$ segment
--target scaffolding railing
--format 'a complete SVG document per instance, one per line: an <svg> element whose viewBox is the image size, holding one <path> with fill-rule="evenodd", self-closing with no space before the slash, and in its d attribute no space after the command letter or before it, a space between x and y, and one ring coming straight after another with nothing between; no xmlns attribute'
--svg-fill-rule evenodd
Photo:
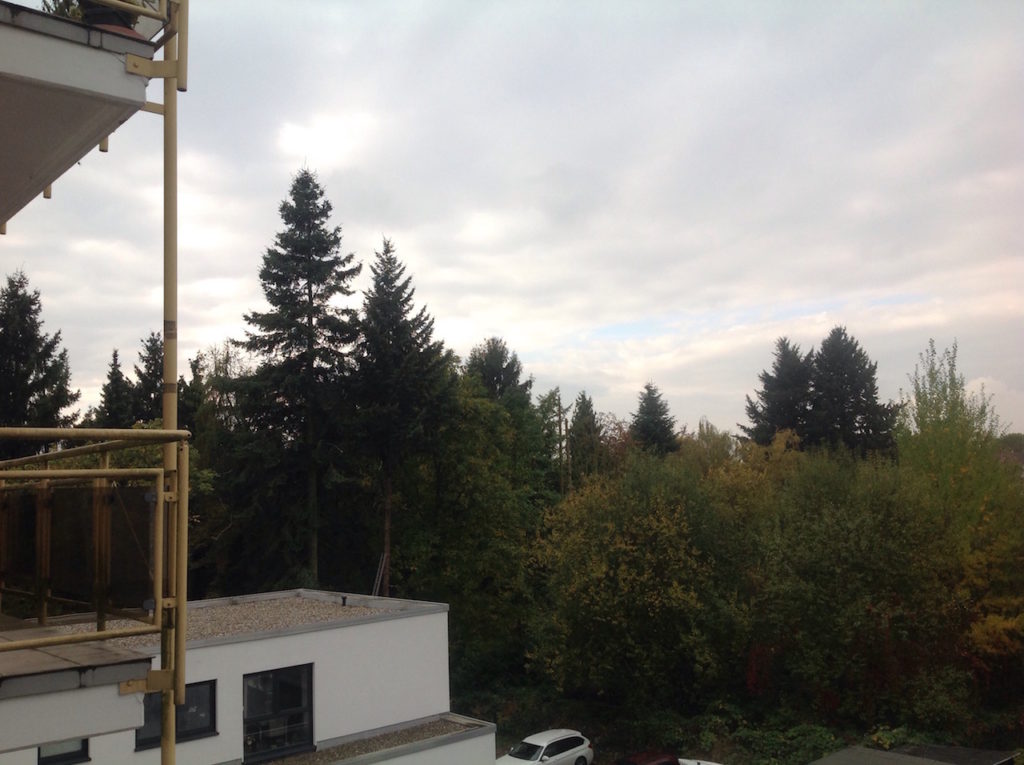
<svg viewBox="0 0 1024 765"><path fill-rule="evenodd" d="M57 443L58 448L0 462L0 611L4 594L35 599L35 624L46 626L51 605L71 608L89 605L97 623L95 631L17 639L17 632L8 633L8 641L0 642L0 652L161 632L178 626L173 635L183 652L187 566L188 476L188 434L187 430L66 428L0 428L0 441ZM135 609L114 606L110 600L111 570L111 508L102 498L121 485L138 484L151 486L152 514L148 524L150 596ZM83 546L91 542L93 558L92 602L55 595L50 588L54 523L53 490L58 486L92 496L91 538L79 540ZM11 537L12 495L28 491L36 496L33 504L35 548L34 563L35 586L27 592L7 582L14 541ZM176 451L176 470L155 466L112 467L111 460L113 453L145 445L171 445ZM110 615L142 622L138 627L111 629L105 623ZM153 462L162 462L163 453L151 456ZM59 466L74 461L74 467Z"/></svg>
<svg viewBox="0 0 1024 765"><path fill-rule="evenodd" d="M93 599L98 605L95 631L83 634L46 636L0 643L0 651L120 637L130 634L161 633L161 668L151 671L141 687L121 688L126 692L161 691L161 763L174 765L175 705L184 703L187 576L188 489L188 433L177 429L177 259L178 255L177 136L177 93L187 91L189 0L88 0L92 4L130 13L138 20L135 31L163 52L161 61L126 53L123 62L128 74L163 80L163 102L146 101L141 110L163 117L163 353L162 430L66 428L0 428L0 441L40 444L33 454L0 463L0 595L2 599L8 528L4 499L28 487L38 495L34 519L36 582L28 593L35 601L37 621L46 624L50 606L69 606L62 597L46 590L46 577L38 574L48 569L54 506L48 499L56 487L78 486L94 495L92 526L94 571ZM104 591L110 561L110 519L98 498L107 487L119 482L149 483L153 494L151 613L138 613L141 626L112 630L105 625L109 609ZM158 467L111 467L112 455L128 447L146 444L163 447ZM87 457L97 462L85 468L78 463ZM72 467L56 467L62 460L74 460ZM5 233L5 221L0 221L0 234ZM56 444L56 448L40 448L46 444Z"/></svg>
<svg viewBox="0 0 1024 765"><path fill-rule="evenodd" d="M176 703L183 703L185 687L184 662L185 649L188 551L188 432L184 430L0 427L0 443L51 444L51 449L0 461L0 613L4 607L3 595L34 599L35 613L34 625L47 626L50 607L73 608L91 604L96 630L81 632L55 632L18 639L18 630L8 631L0 645L1 652L153 634L161 636L161 668L150 672L145 683L124 689L131 692L155 690L173 691ZM147 562L150 584L149 597L135 609L115 607L110 598L111 574L111 507L101 498L118 487L132 485L150 486L152 504L147 526L150 556ZM56 487L91 496L92 514L89 538L77 540L80 545L92 547L93 579L91 603L55 595L50 588L54 527L62 522L52 500ZM11 498L28 492L36 498L30 506L35 547L33 559L35 586L25 591L7 582L13 550L13 532L16 509ZM143 461L164 462L166 448L174 449L174 469L162 465L113 467L114 453L145 446L163 446L159 454L142 450ZM139 626L111 627L106 623L109 616L133 619Z"/></svg>

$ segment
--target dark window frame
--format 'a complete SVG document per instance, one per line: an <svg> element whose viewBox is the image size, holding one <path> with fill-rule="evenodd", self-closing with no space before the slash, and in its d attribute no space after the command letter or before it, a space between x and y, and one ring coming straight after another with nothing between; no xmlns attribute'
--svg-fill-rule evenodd
<svg viewBox="0 0 1024 765"><path fill-rule="evenodd" d="M214 679L187 684L185 704L175 707L175 742L184 742L218 735L217 724L217 681ZM146 693L144 704L147 711L156 709L155 726L156 734L139 735L151 720L147 720L143 727L137 728L135 732L135 752L159 747L161 743L162 720L161 713L161 692ZM203 687L208 688L208 713L209 723L205 727L184 729L183 721L189 702L189 689L196 691Z"/></svg>
<svg viewBox="0 0 1024 765"><path fill-rule="evenodd" d="M79 740L79 749L76 751L50 755L44 755L41 746L37 750L37 761L39 765L70 765L73 763L79 763L92 761L89 755L89 738L82 738L80 739L68 739L67 741ZM67 743L65 741L52 743Z"/></svg>
<svg viewBox="0 0 1024 765"><path fill-rule="evenodd" d="M242 680L243 704L243 763L259 763L302 752L315 750L314 723L314 675L312 662L244 674ZM259 748L266 729L284 719L289 720L285 725L286 729L293 724L290 720L296 717L303 718L303 722L295 726L296 730L306 727L307 733L298 741L268 748ZM249 689L251 680L267 686L266 702L269 707L263 711L257 712L249 708ZM298 705L286 705L286 698L281 698L282 681L287 679L286 673L294 673L298 683L298 689L302 697ZM291 733L285 729L283 735L287 738Z"/></svg>

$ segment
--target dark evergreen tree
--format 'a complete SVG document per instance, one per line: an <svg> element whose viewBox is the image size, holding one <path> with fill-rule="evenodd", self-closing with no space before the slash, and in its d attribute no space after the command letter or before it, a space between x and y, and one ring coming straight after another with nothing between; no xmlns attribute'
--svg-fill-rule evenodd
<svg viewBox="0 0 1024 765"><path fill-rule="evenodd" d="M813 366L813 352L802 356L799 346L793 345L785 336L777 339L772 371L763 370L759 376L762 387L757 393L757 401L746 398L746 410L751 426L739 426L749 438L761 445L768 445L779 431L790 430L801 436L806 435L806 428L811 402L811 377Z"/></svg>
<svg viewBox="0 0 1024 765"><path fill-rule="evenodd" d="M163 364L163 343L160 333L151 332L149 336L141 340L143 346L139 352L139 363L134 366L135 381L134 386L133 415L135 421L148 422L162 418Z"/></svg>
<svg viewBox="0 0 1024 765"><path fill-rule="evenodd" d="M531 400L532 378L522 379L522 366L516 354L509 350L505 342L497 337L492 337L472 349L465 366L465 376L480 386L489 398L500 403L511 419L513 440L506 447L513 469L521 473L517 478L525 485L537 486L544 484L554 466L554 456L545 447L545 427L540 413Z"/></svg>
<svg viewBox="0 0 1024 765"><path fill-rule="evenodd" d="M568 431L568 438L573 486L579 486L583 477L599 472L604 461L603 429L598 420L592 401L585 391L581 391L577 397Z"/></svg>
<svg viewBox="0 0 1024 765"><path fill-rule="evenodd" d="M199 353L189 361L191 379L186 380L184 376L179 376L178 387L178 427L191 431L195 435L199 412L205 401L207 393L206 371L206 361L203 354Z"/></svg>
<svg viewBox="0 0 1024 765"><path fill-rule="evenodd" d="M877 363L872 362L856 340L847 334L845 327L837 326L828 335L813 358L811 385L811 410L803 440L806 445L836 447L842 446L861 454L871 451L888 450L893 447L898 405L879 403L876 376Z"/></svg>
<svg viewBox="0 0 1024 765"><path fill-rule="evenodd" d="M571 406L562 407L560 389L556 387L538 398L537 411L541 421L544 454L548 455L551 464L546 483L552 491L557 490L562 496L570 489L568 471L568 424L566 416L571 409Z"/></svg>
<svg viewBox="0 0 1024 765"><path fill-rule="evenodd" d="M242 391L250 398L253 425L278 439L284 459L291 459L303 477L304 497L301 505L290 508L290 537L294 545L305 549L290 551L292 576L314 584L318 579L319 484L326 460L321 445L331 406L327 394L334 390L333 380L343 366L346 349L356 338L354 311L338 307L337 298L353 294L349 283L361 271L352 254L341 255L341 227L328 227L332 207L314 174L304 169L295 176L288 197L279 207L284 229L276 235L275 245L266 250L259 276L270 311L246 313L245 319L253 328L239 345L263 359L254 374L244 381Z"/></svg>
<svg viewBox="0 0 1024 765"><path fill-rule="evenodd" d="M30 291L26 274L19 270L7 278L6 286L0 290L0 426L25 426L64 427L72 425L78 418L77 412L66 411L79 399L79 392L70 389L70 369L66 350L60 347L61 335L59 330L51 336L42 331L40 295L38 291ZM40 446L0 439L0 458L24 456Z"/></svg>
<svg viewBox="0 0 1024 765"><path fill-rule="evenodd" d="M122 372L117 348L112 353L111 361L108 370L107 380L102 387L100 404L93 414L97 426L107 428L129 428L135 423L134 410L135 393L133 384Z"/></svg>
<svg viewBox="0 0 1024 765"><path fill-rule="evenodd" d="M503 339L496 337L492 337L472 349L465 366L466 375L477 378L489 395L498 401L509 396L529 397L533 379L521 380L522 366L515 352L510 352Z"/></svg>
<svg viewBox="0 0 1024 765"><path fill-rule="evenodd" d="M674 429L676 423L669 413L669 407L662 397L658 389L652 382L647 382L639 396L638 410L633 417L630 428L630 435L642 448L655 454L663 454L677 450L680 444Z"/></svg>
<svg viewBox="0 0 1024 765"><path fill-rule="evenodd" d="M454 394L453 358L440 341L433 340L433 320L423 307L416 311L413 304L415 291L389 239L385 238L371 268L373 285L366 292L357 348L354 380L356 406L359 413L360 446L371 459L378 487L383 519L383 561L380 591L387 595L390 585L392 513L395 506L394 482L396 473L406 458L424 448L441 422L445 399L451 400Z"/></svg>

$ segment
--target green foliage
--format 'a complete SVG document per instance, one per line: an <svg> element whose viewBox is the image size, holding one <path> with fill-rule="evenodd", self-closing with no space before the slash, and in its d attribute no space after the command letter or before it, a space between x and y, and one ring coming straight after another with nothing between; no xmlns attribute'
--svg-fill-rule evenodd
<svg viewBox="0 0 1024 765"><path fill-rule="evenodd" d="M798 346L791 345L786 337L777 341L772 372L764 371L759 375L762 385L755 402L747 396L747 413L752 425L741 427L747 436L762 446L768 445L779 432L794 432L802 447L846 448L862 456L870 452L887 452L893 448L893 434L898 405L879 403L876 378L877 363L872 362L856 340L848 335L844 327L836 326L824 340L819 350L802 357Z"/></svg>
<svg viewBox="0 0 1024 765"><path fill-rule="evenodd" d="M537 560L549 573L547 583L551 611L537 626L537 661L565 694L605 700L629 707L686 704L692 696L694 678L700 674L704 660L698 627L699 599L706 573L690 548L685 510L687 481L680 482L665 464L649 456L637 455L621 479L597 477L548 513L545 525L549 532L536 549Z"/></svg>
<svg viewBox="0 0 1024 765"><path fill-rule="evenodd" d="M662 455L674 451L680 447L674 428L676 421L670 416L668 405L662 398L660 391L652 382L647 382L639 396L637 412L633 416L629 433L640 447L654 454Z"/></svg>
<svg viewBox="0 0 1024 765"><path fill-rule="evenodd" d="M811 406L805 441L808 445L844 447L860 454L891 449L893 444L893 430L898 409L895 404L879 404L876 377L877 364L872 362L856 340L848 335L844 327L836 326L830 333L813 356L811 386Z"/></svg>
<svg viewBox="0 0 1024 765"><path fill-rule="evenodd" d="M568 446L571 467L570 472L572 485L581 485L585 477L597 473L603 469L607 462L603 440L603 430L594 409L592 400L586 395L585 391L581 391L575 401L572 418L568 428Z"/></svg>
<svg viewBox="0 0 1024 765"><path fill-rule="evenodd" d="M761 445L769 445L778 432L787 430L799 433L805 433L811 403L810 396L813 365L813 352L802 356L799 346L791 344L787 337L781 337L776 342L772 371L763 370L759 376L762 387L756 394L757 400L746 397L746 411L752 426L740 426L746 436Z"/></svg>
<svg viewBox="0 0 1024 765"><path fill-rule="evenodd" d="M130 428L136 421L134 414L134 387L131 381L123 374L120 363L118 350L112 352L111 361L108 368L107 380L102 387L100 404L93 416L97 426L107 428Z"/></svg>
<svg viewBox="0 0 1024 765"><path fill-rule="evenodd" d="M900 422L899 449L901 466L920 480L920 491L928 497L927 511L940 529L949 559L956 565L957 587L955 594L969 624L961 638L961 650L971 658L970 667L975 679L987 689L990 700L1002 705L1016 704L1017 691L1024 682L1024 566L1024 526L1021 522L1021 509L1024 505L1024 488L1019 467L1005 457L1000 445L1000 422L985 392L970 393L957 365L957 346L939 353L931 340L910 377L911 391L904 394L904 412ZM953 715L969 701L951 690L963 687L961 675L950 678L942 675L932 683L938 689L925 695L933 701L923 705L919 715L926 724Z"/></svg>
<svg viewBox="0 0 1024 765"><path fill-rule="evenodd" d="M78 0L42 0L41 11L62 17L79 20L82 16L81 8L79 6Z"/></svg>
<svg viewBox="0 0 1024 765"><path fill-rule="evenodd" d="M733 756L736 761L759 765L805 765L843 747L843 742L828 727L812 724L800 724L789 728L763 727L742 727L730 735L730 745L737 749Z"/></svg>
<svg viewBox="0 0 1024 765"><path fill-rule="evenodd" d="M503 400L510 396L519 398L528 397L532 384L532 379L521 380L522 366L515 352L510 352L504 340L492 336L471 350L465 366L466 374L476 378L490 397L499 400Z"/></svg>
<svg viewBox="0 0 1024 765"><path fill-rule="evenodd" d="M539 524L540 502L534 474L516 460L517 422L502 404L483 391L475 377L463 376L459 381L455 408L445 419L440 437L419 470L404 472L400 482L407 509L396 518L394 582L401 595L450 603L450 644L453 687L456 693L475 693L480 689L523 683L525 668L526 626L533 612L534 570L530 560Z"/></svg>
<svg viewBox="0 0 1024 765"><path fill-rule="evenodd" d="M562 407L560 389L556 387L538 398L537 410L541 423L541 433L543 453L547 456L550 462L546 484L552 492L557 491L560 496L572 487L568 473L569 462L568 449L568 426L566 415L572 407Z"/></svg>
<svg viewBox="0 0 1024 765"><path fill-rule="evenodd" d="M275 236L275 246L266 250L259 276L270 311L246 313L245 319L253 327L239 345L262 359L254 374L236 384L238 394L247 398L247 416L258 432L248 448L261 450L261 460L276 466L278 475L289 475L298 491L275 499L276 509L287 508L281 533L273 541L284 540L288 546L282 552L288 562L296 556L295 547L303 550L305 581L316 582L319 576L320 493L327 478L329 453L326 437L331 416L338 409L336 377L342 371L350 344L357 338L353 310L337 306L338 300L352 294L350 283L362 267L353 263L354 254L340 255L341 228L327 226L332 208L314 174L302 169L293 180L288 198L279 205L284 228ZM298 571L298 563L288 563L288 572Z"/></svg>
<svg viewBox="0 0 1024 765"><path fill-rule="evenodd" d="M163 342L160 333L153 332L141 340L142 346L138 355L140 364L134 365L133 406L133 421L148 422L162 418L163 368Z"/></svg>
<svg viewBox="0 0 1024 765"><path fill-rule="evenodd" d="M337 300L352 294L350 284L362 267L352 264L354 254L340 255L341 229L327 227L332 208L314 174L304 169L294 177L287 200L281 203L280 212L285 228L275 236L275 246L266 250L259 276L270 311L246 313L245 319L253 328L239 345L262 360L250 383L257 387L250 392L266 399L263 421L285 437L303 440L307 454L313 450L316 431L326 404L323 399L329 383L342 364L348 345L357 338L353 310L337 307Z"/></svg>
<svg viewBox="0 0 1024 765"><path fill-rule="evenodd" d="M70 370L67 351L61 348L61 331L49 335L43 332L41 316L42 309L39 291L29 291L28 278L23 272L18 271L7 277L6 284L0 291L0 426L64 427L73 424L79 415L67 411L79 398L79 392L70 389ZM23 456L38 448L38 444L17 443L5 440L0 442L0 458Z"/></svg>
<svg viewBox="0 0 1024 765"><path fill-rule="evenodd" d="M386 238L371 267L373 280L364 300L363 317L359 324L360 337L356 350L354 383L359 435L358 451L369 457L370 471L375 476L384 518L384 562L382 592L389 592L390 571L391 519L394 502L393 484L396 472L409 455L426 448L447 413L452 392L454 359L432 335L433 321L423 308L414 313L411 277L404 277L405 267L398 260L390 241Z"/></svg>

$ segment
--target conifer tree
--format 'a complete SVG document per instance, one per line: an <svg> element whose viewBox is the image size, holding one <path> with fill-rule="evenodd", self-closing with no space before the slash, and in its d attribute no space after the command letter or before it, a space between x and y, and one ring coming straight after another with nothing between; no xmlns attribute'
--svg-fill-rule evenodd
<svg viewBox="0 0 1024 765"><path fill-rule="evenodd" d="M96 423L99 427L110 428L130 428L135 422L134 410L135 394L134 387L131 381L123 374L120 363L118 350L114 348L108 370L107 380L102 387L100 404L94 415Z"/></svg>
<svg viewBox="0 0 1024 765"><path fill-rule="evenodd" d="M604 448L602 427L597 418L592 401L585 391L581 391L576 399L570 424L568 430L568 439L573 485L579 486L583 477L597 473L600 469L603 461L602 453Z"/></svg>
<svg viewBox="0 0 1024 765"><path fill-rule="evenodd" d="M356 355L355 387L362 446L373 461L383 516L383 563L380 592L389 593L392 519L395 475L407 457L423 448L440 422L445 398L453 393L453 359L440 342L433 339L433 320L422 306L417 312L413 304L415 291L402 263L398 260L391 242L386 238L371 267L372 284L365 296Z"/></svg>
<svg viewBox="0 0 1024 765"><path fill-rule="evenodd" d="M762 386L758 392L756 402L747 395L746 410L751 426L739 426L747 436L757 443L763 445L769 445L777 433L783 430L790 430L799 435L805 435L811 400L811 377L813 365L813 352L802 356L799 346L791 344L787 337L777 339L772 371L763 370L759 376Z"/></svg>
<svg viewBox="0 0 1024 765"><path fill-rule="evenodd" d="M135 382L134 386L133 415L135 421L148 422L162 418L163 366L163 342L160 334L152 331L148 337L141 340L142 347L138 355L140 364L134 366Z"/></svg>
<svg viewBox="0 0 1024 765"><path fill-rule="evenodd" d="M827 336L813 357L811 381L811 410L804 439L805 443L812 446L845 447L861 454L871 451L883 451L893 448L896 419L899 408L897 404L881 404L878 399L876 376L877 363L872 362L857 340L847 334L845 327L837 326Z"/></svg>
<svg viewBox="0 0 1024 765"><path fill-rule="evenodd" d="M655 454L665 454L679 449L679 442L674 429L676 421L670 416L668 405L662 398L660 391L652 382L647 382L639 396L638 410L633 417L630 429L630 435L642 448Z"/></svg>
<svg viewBox="0 0 1024 765"><path fill-rule="evenodd" d="M67 351L61 347L61 334L59 330L51 336L42 331L40 293L29 289L27 276L20 270L7 277L6 286L0 289L0 426L27 426L64 427L72 425L78 417L77 412L66 411L79 400L79 392L70 389L70 370ZM0 458L22 456L39 445L18 443L0 440Z"/></svg>
<svg viewBox="0 0 1024 765"><path fill-rule="evenodd" d="M497 337L491 337L472 349L466 363L465 370L467 375L477 378L491 397L496 400L502 400L509 397L528 398L532 385L532 379L521 380L522 366L515 352L510 352L505 341Z"/></svg>
<svg viewBox="0 0 1024 765"><path fill-rule="evenodd" d="M351 254L341 255L341 226L329 227L332 206L312 171L303 169L295 176L288 197L278 208L285 228L275 236L275 245L265 251L259 277L270 310L245 314L245 318L252 328L239 345L262 359L255 373L244 382L245 393L255 405L253 419L257 426L276 436L287 457L298 462L305 481L304 507L294 509L292 536L305 537L304 565L307 581L318 581L319 482L324 460L320 445L331 406L327 396L355 337L353 310L338 307L335 299L353 294L350 284L361 269Z"/></svg>

